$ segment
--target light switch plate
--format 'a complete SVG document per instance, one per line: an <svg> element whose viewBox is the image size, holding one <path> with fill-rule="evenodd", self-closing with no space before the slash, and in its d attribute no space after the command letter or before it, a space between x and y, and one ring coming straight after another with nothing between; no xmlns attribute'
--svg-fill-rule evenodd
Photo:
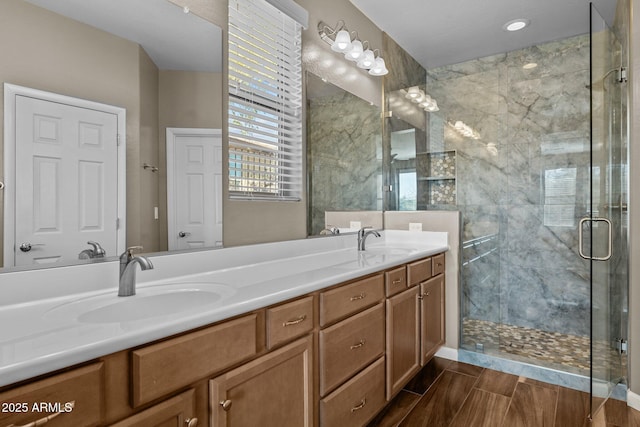
<svg viewBox="0 0 640 427"><path fill-rule="evenodd" d="M350 221L350 228L353 229L360 229L362 227L361 222L362 221Z"/></svg>
<svg viewBox="0 0 640 427"><path fill-rule="evenodd" d="M413 231L420 232L422 231L422 223L409 223L409 231Z"/></svg>

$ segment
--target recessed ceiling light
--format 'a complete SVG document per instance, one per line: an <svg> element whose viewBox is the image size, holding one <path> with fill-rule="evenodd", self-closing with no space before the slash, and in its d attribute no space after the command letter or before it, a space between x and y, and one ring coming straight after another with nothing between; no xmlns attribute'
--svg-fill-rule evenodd
<svg viewBox="0 0 640 427"><path fill-rule="evenodd" d="M507 31L517 31L522 29L529 25L530 21L531 20L525 19L516 19L508 22L503 25L503 29Z"/></svg>

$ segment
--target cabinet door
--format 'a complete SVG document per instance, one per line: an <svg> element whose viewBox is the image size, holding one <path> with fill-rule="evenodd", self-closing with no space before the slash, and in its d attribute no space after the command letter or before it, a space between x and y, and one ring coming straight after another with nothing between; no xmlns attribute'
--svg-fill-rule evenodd
<svg viewBox="0 0 640 427"><path fill-rule="evenodd" d="M425 365L429 361L444 342L445 331L444 328L444 293L445 275L442 274L422 283L420 287L420 307L422 323L421 326L421 365Z"/></svg>
<svg viewBox="0 0 640 427"><path fill-rule="evenodd" d="M210 381L210 390L211 426L224 426L313 426L312 336L307 336L218 377Z"/></svg>
<svg viewBox="0 0 640 427"><path fill-rule="evenodd" d="M198 419L194 418L195 410L195 390L191 389L183 393L151 407L118 423L112 425L112 427L173 427L194 427L198 425Z"/></svg>
<svg viewBox="0 0 640 427"><path fill-rule="evenodd" d="M391 399L420 369L420 332L418 299L419 287L414 287L387 300L386 304L387 312L387 400Z"/></svg>

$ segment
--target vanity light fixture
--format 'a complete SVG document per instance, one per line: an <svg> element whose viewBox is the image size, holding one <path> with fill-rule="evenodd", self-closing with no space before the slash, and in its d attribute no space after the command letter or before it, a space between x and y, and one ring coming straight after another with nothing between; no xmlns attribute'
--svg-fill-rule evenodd
<svg viewBox="0 0 640 427"><path fill-rule="evenodd" d="M334 52L343 53L346 59L350 61L355 62L357 67L368 71L369 74L375 76L383 76L389 73L383 58L380 55L378 49L371 49L368 41L360 41L356 32L349 32L344 21L340 20L333 29L321 20L318 25L318 31L322 40L329 44ZM378 55L374 54L377 50ZM368 46L365 50L365 44Z"/></svg>
<svg viewBox="0 0 640 427"><path fill-rule="evenodd" d="M423 109L428 112L433 112L440 111L436 101L430 96L417 86L412 86L407 89L406 93L405 98L416 104Z"/></svg>
<svg viewBox="0 0 640 427"><path fill-rule="evenodd" d="M477 140L481 138L478 132L463 122L459 120L453 124L449 123L449 125L453 127L459 134L465 137Z"/></svg>

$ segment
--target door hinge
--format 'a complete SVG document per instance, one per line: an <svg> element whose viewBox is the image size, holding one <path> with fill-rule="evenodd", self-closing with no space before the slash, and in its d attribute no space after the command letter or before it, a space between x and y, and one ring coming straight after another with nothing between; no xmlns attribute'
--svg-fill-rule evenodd
<svg viewBox="0 0 640 427"><path fill-rule="evenodd" d="M119 229L120 227L120 218L116 218L116 229Z"/></svg>
<svg viewBox="0 0 640 427"><path fill-rule="evenodd" d="M121 144L121 135L119 134L117 134L117 146L120 146Z"/></svg>
<svg viewBox="0 0 640 427"><path fill-rule="evenodd" d="M628 345L627 340L620 338L618 339L617 339L615 343L615 347L619 354L623 355L627 354L628 349Z"/></svg>
<svg viewBox="0 0 640 427"><path fill-rule="evenodd" d="M393 190L393 189L392 185L383 185L383 192L392 192Z"/></svg>
<svg viewBox="0 0 640 427"><path fill-rule="evenodd" d="M620 67L619 71L618 80L619 83L624 83L628 81L628 77L627 68L625 67Z"/></svg>

